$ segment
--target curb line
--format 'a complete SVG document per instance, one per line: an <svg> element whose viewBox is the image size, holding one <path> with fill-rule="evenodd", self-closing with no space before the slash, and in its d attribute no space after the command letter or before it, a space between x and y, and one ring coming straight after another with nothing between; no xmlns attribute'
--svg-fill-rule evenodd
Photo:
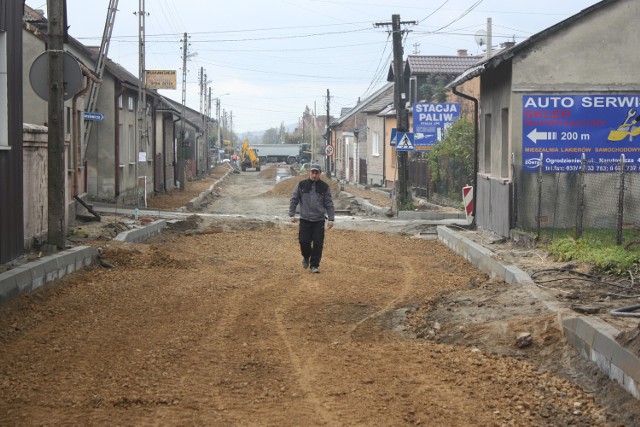
<svg viewBox="0 0 640 427"><path fill-rule="evenodd" d="M90 246L78 246L55 254L43 257L37 260L4 272L0 274L0 304L4 304L11 299L21 294L31 292L48 283L62 278L68 274L81 270L90 265L97 259L98 253L98 249Z"/></svg>
<svg viewBox="0 0 640 427"><path fill-rule="evenodd" d="M640 359L631 352L618 344L615 338L620 332L615 328L599 319L590 317L578 316L561 307L559 303L546 292L537 287L528 274L511 264L504 264L497 260L492 252L480 245L464 237L445 226L437 226L438 239L452 250L470 262L481 271L493 277L499 277L504 279L506 283L511 284L521 285L535 298L544 303L549 310L557 314L565 339L581 354L584 359L594 362L602 372L617 382L635 398L640 400Z"/></svg>
<svg viewBox="0 0 640 427"><path fill-rule="evenodd" d="M187 202L186 207L187 211L192 211L199 208L203 202L204 199L215 190L215 188L223 182L229 174L233 172L230 168L221 178L216 181L206 190L200 193L199 195Z"/></svg>

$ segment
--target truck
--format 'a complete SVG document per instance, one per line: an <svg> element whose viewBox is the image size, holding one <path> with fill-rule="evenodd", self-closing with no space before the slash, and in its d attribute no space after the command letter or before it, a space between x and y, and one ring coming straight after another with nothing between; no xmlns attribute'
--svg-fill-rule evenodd
<svg viewBox="0 0 640 427"><path fill-rule="evenodd" d="M245 140L241 148L240 155L240 162L241 170L245 171L249 168L253 168L257 171L260 171L260 161L253 148L249 146L249 141Z"/></svg>
<svg viewBox="0 0 640 427"><path fill-rule="evenodd" d="M257 152L259 158L263 164L268 163L276 163L285 162L290 165L296 163L305 161L305 156L308 156L303 149L303 144L258 144L253 147Z"/></svg>

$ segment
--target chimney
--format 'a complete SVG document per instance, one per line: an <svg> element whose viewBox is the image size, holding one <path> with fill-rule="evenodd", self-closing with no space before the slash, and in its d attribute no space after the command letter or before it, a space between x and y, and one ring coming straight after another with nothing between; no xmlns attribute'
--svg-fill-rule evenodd
<svg viewBox="0 0 640 427"><path fill-rule="evenodd" d="M461 57L465 57L468 56L468 51L465 49L458 49L457 52L457 56Z"/></svg>
<svg viewBox="0 0 640 427"><path fill-rule="evenodd" d="M501 44L501 48L506 49L510 48L516 45L514 41L509 41Z"/></svg>

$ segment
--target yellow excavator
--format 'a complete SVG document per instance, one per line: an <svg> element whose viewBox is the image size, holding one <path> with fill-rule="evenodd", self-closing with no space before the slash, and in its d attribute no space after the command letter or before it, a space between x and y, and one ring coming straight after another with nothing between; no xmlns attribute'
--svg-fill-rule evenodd
<svg viewBox="0 0 640 427"><path fill-rule="evenodd" d="M253 148L249 146L249 141L245 140L241 148L240 158L241 170L245 171L249 168L253 168L257 171L260 171L260 161L256 152Z"/></svg>

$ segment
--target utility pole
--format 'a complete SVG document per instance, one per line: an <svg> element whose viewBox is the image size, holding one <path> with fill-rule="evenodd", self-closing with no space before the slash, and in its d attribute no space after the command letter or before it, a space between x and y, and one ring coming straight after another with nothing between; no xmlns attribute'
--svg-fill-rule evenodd
<svg viewBox="0 0 640 427"><path fill-rule="evenodd" d="M487 40L486 55L486 59L491 58L492 54L492 18L488 17L490 18L487 18Z"/></svg>
<svg viewBox="0 0 640 427"><path fill-rule="evenodd" d="M135 182L136 208L139 208L140 192L140 174L139 170L140 154L147 145L146 143L147 139L146 82L145 59L145 0L139 0L139 9L138 13L139 23L139 75L138 98L138 138L136 138L135 157ZM142 184L146 186L146 179Z"/></svg>
<svg viewBox="0 0 640 427"><path fill-rule="evenodd" d="M397 132L408 132L408 112L406 109L406 93L404 88L403 69L403 59L402 36L404 32L401 28L401 25L411 24L416 25L417 21L400 21L400 15L394 14L392 17L392 22L378 23L374 24L376 27L392 25L392 36L394 63L394 107L396 111L397 125ZM397 164L398 172L398 182L397 186L398 192L398 211L410 201L408 163L408 153L404 151L397 152L398 160Z"/></svg>
<svg viewBox="0 0 640 427"><path fill-rule="evenodd" d="M50 0L47 2L48 28L47 42L48 47L49 84L48 101L48 149L47 153L48 183L48 244L60 250L65 248L66 233L65 204L64 113L64 40L64 0Z"/></svg>
<svg viewBox="0 0 640 427"><path fill-rule="evenodd" d="M200 88L199 93L200 108L199 110L202 115L203 111L203 105L204 85L204 68L202 67L200 68L199 79L199 84Z"/></svg>
<svg viewBox="0 0 640 427"><path fill-rule="evenodd" d="M185 137L186 93L187 60L188 58L188 37L186 31L183 35L183 48L182 46L183 53L182 57L183 61L182 78L182 101L181 124L180 128L177 158L177 174L179 182L179 189L184 191L185 187L184 153Z"/></svg>
<svg viewBox="0 0 640 427"><path fill-rule="evenodd" d="M209 152L208 129L208 122L210 105L210 100L207 99L207 87L210 82L207 78L207 74L205 73L203 68L201 68L201 113L202 122L203 130L204 143L205 169L208 173L210 164L209 163Z"/></svg>
<svg viewBox="0 0 640 427"><path fill-rule="evenodd" d="M210 138L210 128L211 106L211 100L212 102L211 93L211 87L209 87L208 97L207 102L206 127L205 126L206 133L206 145L207 167L207 173L211 169Z"/></svg>
<svg viewBox="0 0 640 427"><path fill-rule="evenodd" d="M311 158L311 163L316 163L316 126L317 128L316 121L316 101L314 101L314 106L312 120L313 128L312 126L311 143L311 153L312 151Z"/></svg>
<svg viewBox="0 0 640 427"><path fill-rule="evenodd" d="M218 161L222 161L220 151L223 147L221 139L221 132L220 111L220 100L218 97L216 100L216 105L217 127L217 136L218 156Z"/></svg>
<svg viewBox="0 0 640 427"><path fill-rule="evenodd" d="M327 89L326 108L326 145L331 145L330 117L330 91L331 90ZM325 156L325 168L328 174L330 173L331 157L329 156Z"/></svg>

